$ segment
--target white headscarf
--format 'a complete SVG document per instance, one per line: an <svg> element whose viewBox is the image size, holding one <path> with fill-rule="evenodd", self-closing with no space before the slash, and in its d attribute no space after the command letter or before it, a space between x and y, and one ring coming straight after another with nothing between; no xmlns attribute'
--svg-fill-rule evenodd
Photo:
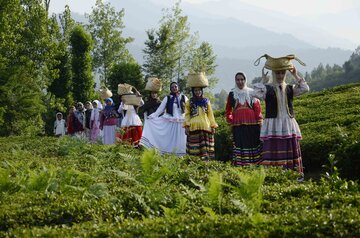
<svg viewBox="0 0 360 238"><path fill-rule="evenodd" d="M245 84L243 89L238 88L238 87L235 82L235 87L231 89L231 92L233 92L233 96L235 101L237 105L238 101L240 104L245 104L246 101L251 108L253 104L254 104L256 99L252 96L254 90L250 88L248 88L245 81ZM244 76L246 82L248 77L246 77L245 73L241 72L236 73ZM235 106L236 108L236 104Z"/></svg>
<svg viewBox="0 0 360 238"><path fill-rule="evenodd" d="M97 104L96 108L94 108L91 112L90 121L94 121L97 126L101 125L100 124L99 116L99 112L103 109L103 107L100 101L99 100L95 100L92 102Z"/></svg>

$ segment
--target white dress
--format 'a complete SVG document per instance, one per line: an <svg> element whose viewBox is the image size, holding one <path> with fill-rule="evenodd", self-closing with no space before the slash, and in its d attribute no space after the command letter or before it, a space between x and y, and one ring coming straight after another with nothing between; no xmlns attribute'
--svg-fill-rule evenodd
<svg viewBox="0 0 360 238"><path fill-rule="evenodd" d="M61 120L56 120L54 123L54 134L57 136L64 136L65 134L66 129L65 128L65 120L63 119L59 119Z"/></svg>
<svg viewBox="0 0 360 238"><path fill-rule="evenodd" d="M173 153L177 155L186 155L186 137L185 130L183 127L184 118L184 114L178 106L174 99L173 110L173 115L166 113L159 117L159 115L165 111L167 103L168 95L162 101L159 107L155 112L148 116L148 119L145 119L145 125L143 129L142 137L139 144L147 148L151 148L155 147L159 150L161 154L169 153ZM181 99L182 95L181 93L178 99ZM186 101L189 99L184 95Z"/></svg>
<svg viewBox="0 0 360 238"><path fill-rule="evenodd" d="M126 113L122 120L121 125L121 127L138 126L142 126L142 122L135 109L133 105L127 105L122 102L121 103L118 109L119 114L124 112L122 111L126 111Z"/></svg>

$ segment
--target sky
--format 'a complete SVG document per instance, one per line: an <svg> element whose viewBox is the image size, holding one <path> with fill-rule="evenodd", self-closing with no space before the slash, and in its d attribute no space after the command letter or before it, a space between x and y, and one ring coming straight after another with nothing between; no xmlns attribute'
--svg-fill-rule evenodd
<svg viewBox="0 0 360 238"><path fill-rule="evenodd" d="M345 38L353 43L343 47L350 49L355 46L360 44L360 15L360 0L222 0L229 3L224 5L224 9L219 9L219 12L227 12L226 6L233 17L238 17L234 13L234 9L242 9L236 4L244 3L248 5L257 7L271 13L286 15L299 22L316 27L337 37ZM66 4L70 6L71 11L83 14L91 12L91 7L95 5L96 0L51 0L50 7L50 12L62 12ZM251 15L248 13L245 18L254 24L269 28L269 23L268 19L262 19L261 14L257 15ZM191 3L196 5L206 3L220 1L220 0L182 0L182 3ZM178 0L150 0L153 2L162 5L167 5L171 6ZM282 28L281 24L277 24L279 29L271 29L279 32L284 31L285 24ZM312 39L320 44L322 39L320 35L317 39ZM295 36L301 37L301 32Z"/></svg>

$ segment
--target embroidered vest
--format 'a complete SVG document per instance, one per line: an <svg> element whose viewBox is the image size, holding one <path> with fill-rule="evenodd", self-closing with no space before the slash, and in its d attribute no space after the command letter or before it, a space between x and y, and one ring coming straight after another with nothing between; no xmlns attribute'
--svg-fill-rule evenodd
<svg viewBox="0 0 360 238"><path fill-rule="evenodd" d="M195 103L195 101L192 97L190 100L190 116L193 117L198 116L199 114L198 110L197 110L199 106L198 107ZM205 114L207 113L208 109L208 103L207 103L203 106L200 107L204 110Z"/></svg>
<svg viewBox="0 0 360 238"><path fill-rule="evenodd" d="M167 96L166 113L167 113L173 116L173 103L171 103L171 96L169 95ZM180 104L181 112L184 113L185 109L185 96L182 94L181 93Z"/></svg>
<svg viewBox="0 0 360 238"><path fill-rule="evenodd" d="M266 95L265 99L266 109L266 114L265 118L275 118L277 117L278 109L277 96L274 87L270 85L265 85L266 87ZM294 117L293 108L293 86L289 85L287 85L285 90L286 94L286 106L288 115L292 118Z"/></svg>

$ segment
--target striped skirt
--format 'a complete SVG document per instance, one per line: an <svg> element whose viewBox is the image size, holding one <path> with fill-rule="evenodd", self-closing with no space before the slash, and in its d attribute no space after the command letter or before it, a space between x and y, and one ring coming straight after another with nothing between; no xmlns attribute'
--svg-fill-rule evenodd
<svg viewBox="0 0 360 238"><path fill-rule="evenodd" d="M262 145L260 139L260 125L241 125L239 126L233 126L232 130L233 134L233 165L237 166L254 165L261 163L261 153Z"/></svg>
<svg viewBox="0 0 360 238"><path fill-rule="evenodd" d="M280 166L284 168L294 170L303 175L303 169L301 153L299 139L295 138L280 139L276 138L269 138L264 140L261 165L272 166Z"/></svg>
<svg viewBox="0 0 360 238"><path fill-rule="evenodd" d="M187 135L186 153L190 155L195 155L200 157L201 158L206 160L211 159L215 159L214 140L214 135L212 132L201 130L198 130L194 131L190 131L188 137Z"/></svg>

